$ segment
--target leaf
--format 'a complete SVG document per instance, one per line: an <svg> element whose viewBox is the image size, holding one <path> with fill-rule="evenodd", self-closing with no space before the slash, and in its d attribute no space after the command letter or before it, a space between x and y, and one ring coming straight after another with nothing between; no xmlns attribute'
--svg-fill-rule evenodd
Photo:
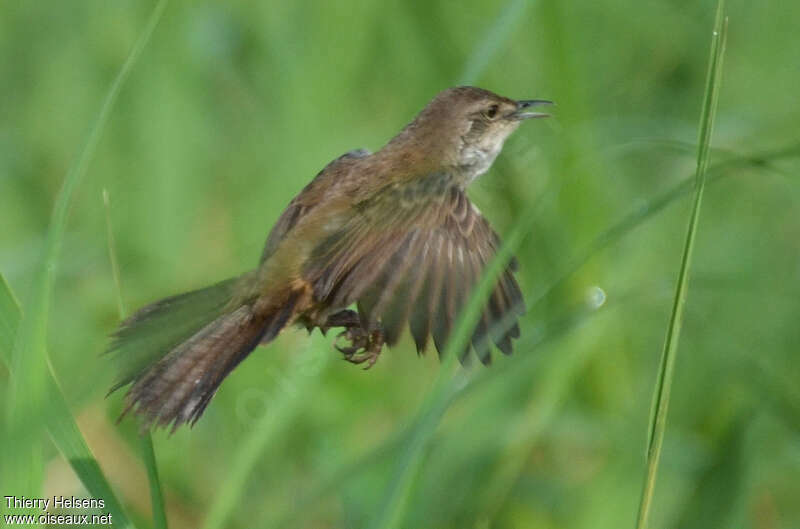
<svg viewBox="0 0 800 529"><path fill-rule="evenodd" d="M712 40L706 87L700 121L696 173L696 188L681 260L670 320L663 348L654 391L648 435L648 443L646 457L646 472L636 525L637 529L646 529L656 481L665 430L670 393L683 316L688 290L689 273L706 179L710 144L717 104L727 32L727 20L724 16L724 0L719 0Z"/></svg>

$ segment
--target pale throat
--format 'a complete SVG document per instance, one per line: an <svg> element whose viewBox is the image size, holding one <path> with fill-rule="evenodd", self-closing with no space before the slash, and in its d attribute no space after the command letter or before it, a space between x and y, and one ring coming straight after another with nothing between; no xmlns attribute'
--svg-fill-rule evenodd
<svg viewBox="0 0 800 529"><path fill-rule="evenodd" d="M459 171L468 184L481 175L488 171L502 149L506 137L496 137L489 141L466 144L461 148L458 163Z"/></svg>

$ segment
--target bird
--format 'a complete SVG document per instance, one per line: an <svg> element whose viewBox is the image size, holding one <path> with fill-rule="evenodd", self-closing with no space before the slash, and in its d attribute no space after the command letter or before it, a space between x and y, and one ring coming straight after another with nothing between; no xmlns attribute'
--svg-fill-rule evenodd
<svg viewBox="0 0 800 529"><path fill-rule="evenodd" d="M440 355L469 296L501 245L499 237L465 192L470 183L490 169L508 137L526 120L550 116L533 108L553 102L541 99L514 100L477 87L460 86L442 90L395 136L374 153L362 148L350 151L328 163L288 205L270 231L256 269L205 288L168 297L144 306L120 323L107 348L119 365L119 376L108 394L129 385L121 418L131 411L142 418L142 428L194 426L229 373L259 345L269 343L285 328L298 325L309 330L342 328L334 344L348 362L372 367L385 347L393 347L407 326L419 355L432 343ZM515 277L516 259L512 259L498 275L461 359L473 352L485 365L491 362L492 342L503 354L512 354L512 341L520 336L518 320L525 310L523 297Z"/></svg>

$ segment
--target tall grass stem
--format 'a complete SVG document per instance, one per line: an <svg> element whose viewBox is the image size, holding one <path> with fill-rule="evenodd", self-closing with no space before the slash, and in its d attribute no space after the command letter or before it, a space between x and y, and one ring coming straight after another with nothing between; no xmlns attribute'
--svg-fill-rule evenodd
<svg viewBox="0 0 800 529"><path fill-rule="evenodd" d="M712 38L706 85L699 126L697 159L694 197L684 244L671 313L656 380L649 424L646 457L646 470L635 528L643 529L647 527L656 482L666 426L668 408L680 333L682 327L685 303L687 298L689 275L706 180L710 145L717 105L727 33L727 20L724 16L724 0L719 0Z"/></svg>
<svg viewBox="0 0 800 529"><path fill-rule="evenodd" d="M160 481L152 438L149 430L140 434L139 443L143 462L145 466L148 480L154 529L167 529L168 525L162 487ZM110 200L107 190L103 188L102 197L105 213L107 233L107 244L112 275L116 293L118 310L120 319L124 320L128 315L124 305L121 286L121 280L112 226Z"/></svg>

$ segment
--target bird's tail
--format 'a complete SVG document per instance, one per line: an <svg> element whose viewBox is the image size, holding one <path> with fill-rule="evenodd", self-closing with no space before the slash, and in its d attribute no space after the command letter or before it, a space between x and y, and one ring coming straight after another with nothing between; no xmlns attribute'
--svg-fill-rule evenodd
<svg viewBox="0 0 800 529"><path fill-rule="evenodd" d="M271 341L291 319L298 296L291 293L278 305L260 303L258 297L239 296L244 277L231 279L203 289L167 298L144 307L120 324L107 351L113 353L121 367L121 376L109 393L128 384L132 384L126 396L126 406L123 416L131 409L145 418L144 426L172 426L173 431L182 424L196 422L223 380L259 343Z"/></svg>

